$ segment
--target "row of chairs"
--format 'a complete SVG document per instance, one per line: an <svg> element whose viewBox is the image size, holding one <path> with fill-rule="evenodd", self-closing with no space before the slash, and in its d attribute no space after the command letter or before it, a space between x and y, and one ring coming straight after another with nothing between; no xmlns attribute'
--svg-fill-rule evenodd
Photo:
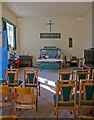
<svg viewBox="0 0 94 120"><path fill-rule="evenodd" d="M76 117L76 112L79 112L78 113L79 116L80 114L80 108L85 108L83 107L88 108L86 107L90 108L94 108L94 79L90 79L90 70L68 70L64 69L66 70L58 70L58 80L56 82L56 93L53 97L54 101L54 104L56 116L58 119L58 110L61 109L69 109L74 111L74 117ZM78 104L78 111L75 110L77 109L76 105ZM93 74L91 75L94 75L94 71ZM79 90L78 88L79 86Z"/></svg>
<svg viewBox="0 0 94 120"><path fill-rule="evenodd" d="M59 79L63 80L67 80L72 79L70 80L74 79L79 81L81 79L89 79L90 77L90 70L86 69L78 70L72 70L68 69L70 70L66 69L68 70L64 69L66 70L58 70L58 79L61 80Z"/></svg>
<svg viewBox="0 0 94 120"><path fill-rule="evenodd" d="M74 117L76 117L76 112L77 112L79 116L80 114L80 109L83 108L87 108L91 109L94 108L94 80L86 79L82 80L80 80L80 90L78 95L77 92L77 81L75 80L57 80L56 85L56 93L53 97L54 101L54 105L55 109L54 108L56 115L57 120L58 118L58 111L62 109L68 109L73 110L74 114ZM78 111L76 111L77 109L76 105L77 106L78 104Z"/></svg>
<svg viewBox="0 0 94 120"><path fill-rule="evenodd" d="M38 80L38 70L36 69L31 68L33 69L24 69L24 87L32 87L36 88L37 99L38 97L38 92L40 96L40 82ZM18 69L7 69L9 68L5 69L4 74L5 84L9 86L11 88L12 86L12 88L16 86L17 88L17 86L21 86L23 84L21 80L18 80Z"/></svg>
<svg viewBox="0 0 94 120"><path fill-rule="evenodd" d="M38 93L40 96L40 82L38 80L38 70L33 68L29 69L24 69L24 82L18 79L18 69L12 69L6 68L4 72L4 82L0 87L0 93L2 100L0 100L1 105L0 106L10 106L10 109L9 113L10 115L11 111L12 108L11 108L13 100L14 100L15 105L14 106L14 114L16 114L16 108L31 108L29 109L33 108L35 108L33 109L37 111L38 99ZM35 91L36 89L36 93L35 95ZM23 83L24 83L24 87L23 84ZM6 99L7 97L7 101ZM23 88L22 87L23 85Z"/></svg>
<svg viewBox="0 0 94 120"><path fill-rule="evenodd" d="M30 87L29 92L31 88L31 87L35 87L36 89L36 95L33 96L37 96L35 98L35 105L36 107L35 107L37 111L37 106L38 95L38 91L41 91L39 90L40 88L40 83L38 81L38 71L35 69L25 69L24 72L24 84L25 82L24 87L27 88L25 87ZM74 82L73 77L74 74L76 74L76 78L78 79L77 75L78 76L79 76L79 81L81 79L89 79L90 70L89 72L89 70L77 71L76 72L72 70L58 70L58 78L60 82L60 80L63 81L64 79L64 85L65 85L67 81L65 81L70 79L70 76L72 76L72 81L70 82L69 83L73 82L72 83L72 84L75 83L77 83L77 80ZM18 82L18 71L17 69L16 73L14 69L5 69L5 77L6 81L5 83L9 88L14 87L16 86L15 90L14 91L15 94L17 90L16 89L20 89L21 90L19 86L21 82ZM78 72L82 73L81 74L81 75L78 75ZM57 82L56 85L56 89L58 88L57 86ZM16 98L14 94L14 99ZM68 85L67 83L66 88ZM57 89L56 92L57 94ZM71 93L73 94L72 91ZM33 91L32 89L31 91ZM23 96L22 94L21 96ZM55 100L55 97L54 98ZM14 112L15 114L15 111Z"/></svg>

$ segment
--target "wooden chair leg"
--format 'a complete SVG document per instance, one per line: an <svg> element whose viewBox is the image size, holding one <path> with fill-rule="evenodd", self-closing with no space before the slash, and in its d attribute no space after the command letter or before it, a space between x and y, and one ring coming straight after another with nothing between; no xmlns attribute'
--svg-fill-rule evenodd
<svg viewBox="0 0 94 120"><path fill-rule="evenodd" d="M35 108L37 112L37 106L38 104L37 103L38 101L36 97L36 101Z"/></svg>
<svg viewBox="0 0 94 120"><path fill-rule="evenodd" d="M58 120L58 110L56 110L56 119Z"/></svg>
<svg viewBox="0 0 94 120"><path fill-rule="evenodd" d="M39 86L39 97L40 95L40 84Z"/></svg>
<svg viewBox="0 0 94 120"><path fill-rule="evenodd" d="M33 120L35 120L35 109L33 107Z"/></svg>
<svg viewBox="0 0 94 120"><path fill-rule="evenodd" d="M14 115L16 115L16 107L14 105Z"/></svg>
<svg viewBox="0 0 94 120"><path fill-rule="evenodd" d="M9 113L9 116L11 114L12 106L13 105L11 105Z"/></svg>
<svg viewBox="0 0 94 120"><path fill-rule="evenodd" d="M54 115L56 115L56 108L54 108Z"/></svg>
<svg viewBox="0 0 94 120"><path fill-rule="evenodd" d="M76 107L74 110L74 118L76 118Z"/></svg>
<svg viewBox="0 0 94 120"><path fill-rule="evenodd" d="M38 88L36 88L37 98L37 102L38 100Z"/></svg>
<svg viewBox="0 0 94 120"><path fill-rule="evenodd" d="M54 104L54 109L53 112L54 110L54 115L56 115L56 104Z"/></svg>
<svg viewBox="0 0 94 120"><path fill-rule="evenodd" d="M91 114L93 114L93 111L91 107L89 110L90 115Z"/></svg>
<svg viewBox="0 0 94 120"><path fill-rule="evenodd" d="M80 107L78 107L78 117L80 114Z"/></svg>
<svg viewBox="0 0 94 120"><path fill-rule="evenodd" d="M70 114L74 113L73 112L70 108Z"/></svg>

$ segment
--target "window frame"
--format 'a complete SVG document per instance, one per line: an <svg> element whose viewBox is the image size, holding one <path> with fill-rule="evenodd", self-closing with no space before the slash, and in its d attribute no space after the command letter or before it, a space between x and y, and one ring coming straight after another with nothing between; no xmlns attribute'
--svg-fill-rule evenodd
<svg viewBox="0 0 94 120"><path fill-rule="evenodd" d="M16 46L16 25L9 21L10 21L2 17L2 21L6 22L6 28L7 28L7 22L10 25L13 26L13 43L14 44L12 48L13 50L16 50L17 49L17 46ZM8 50L9 50L9 45L8 45ZM7 33L7 35L9 34ZM7 32L9 32L7 31ZM8 38L8 36L7 37ZM6 29L7 30L7 29Z"/></svg>

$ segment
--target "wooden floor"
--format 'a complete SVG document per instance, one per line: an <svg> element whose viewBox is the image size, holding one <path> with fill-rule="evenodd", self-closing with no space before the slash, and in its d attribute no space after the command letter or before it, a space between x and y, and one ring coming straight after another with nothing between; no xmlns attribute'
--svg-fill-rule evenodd
<svg viewBox="0 0 94 120"><path fill-rule="evenodd" d="M35 112L35 118L56 118L56 116L54 114L53 110L54 108L53 95L55 92L55 83L58 78L58 74L57 70L41 70L43 71L39 71L39 75L38 79L41 83L41 92L40 90L41 95L39 96L38 105L38 110L39 111ZM17 110L16 116L17 115L18 117L25 118L33 118L33 110ZM61 110L63 111L59 111L59 118L73 118L73 114L72 113L71 115L69 110ZM89 109L82 109L81 112L82 115L94 116L94 112L93 110L93 114L90 114L88 110ZM24 68L20 68L19 71L19 79L23 81L24 79L23 80L24 76L24 71L23 73ZM2 113L4 114L2 115L8 115L9 113L9 109L3 109ZM12 107L12 115L13 113L13 105Z"/></svg>

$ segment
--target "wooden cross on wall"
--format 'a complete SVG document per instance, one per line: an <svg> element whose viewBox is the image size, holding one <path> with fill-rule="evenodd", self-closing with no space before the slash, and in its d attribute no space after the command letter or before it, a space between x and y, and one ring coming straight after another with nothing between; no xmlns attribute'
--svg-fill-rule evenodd
<svg viewBox="0 0 94 120"><path fill-rule="evenodd" d="M47 24L48 25L49 25L50 32L51 34L51 29L52 25L54 25L54 23L52 23L51 19Z"/></svg>

